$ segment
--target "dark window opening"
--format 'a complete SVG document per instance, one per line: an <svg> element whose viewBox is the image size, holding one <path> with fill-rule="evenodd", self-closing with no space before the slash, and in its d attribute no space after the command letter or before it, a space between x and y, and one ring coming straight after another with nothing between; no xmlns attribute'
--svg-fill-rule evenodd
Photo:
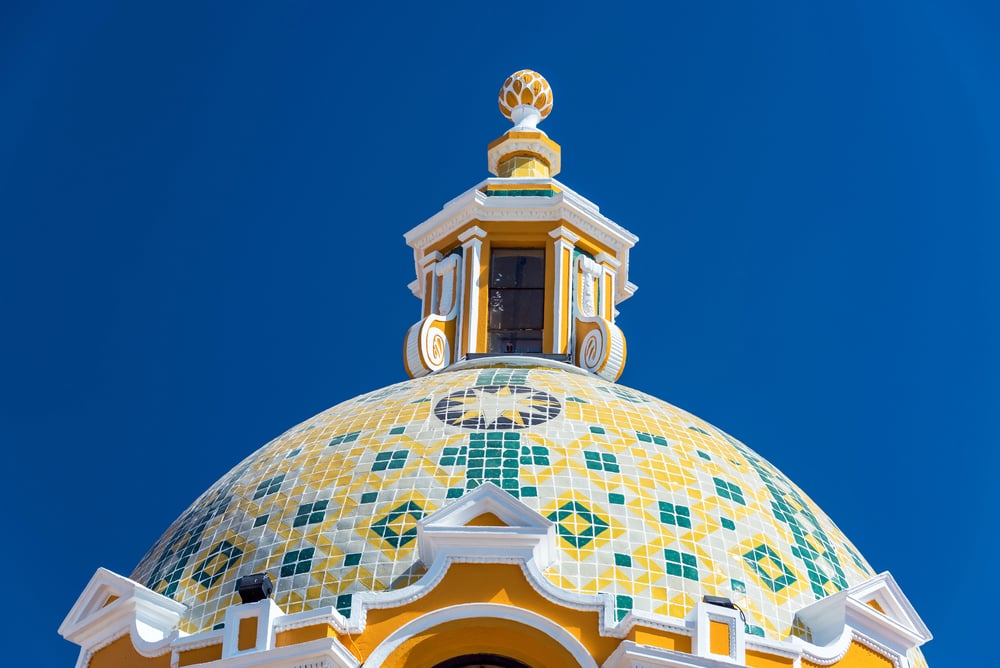
<svg viewBox="0 0 1000 668"><path fill-rule="evenodd" d="M545 278L544 249L493 249L491 256L488 313L488 347L490 353L541 353L544 322L544 286Z"/></svg>

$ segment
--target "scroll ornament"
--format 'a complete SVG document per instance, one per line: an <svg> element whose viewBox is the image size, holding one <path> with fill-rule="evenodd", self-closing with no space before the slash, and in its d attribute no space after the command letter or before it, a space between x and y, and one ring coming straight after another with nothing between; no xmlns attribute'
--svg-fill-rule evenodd
<svg viewBox="0 0 1000 668"><path fill-rule="evenodd" d="M624 368L626 357L626 347L624 335L618 326L607 319L597 315L597 297L600 290L601 269L599 264L582 255L577 262L579 283L578 297L575 303L575 324L576 336L575 357L578 366L607 380L614 381L619 378Z"/></svg>
<svg viewBox="0 0 1000 668"><path fill-rule="evenodd" d="M415 378L443 369L453 361L454 343L456 339L458 306L460 302L460 286L459 277L461 265L459 256L450 256L435 265L432 269L432 289L429 297L432 303L432 313L410 327L406 335L404 345L404 361L408 374Z"/></svg>

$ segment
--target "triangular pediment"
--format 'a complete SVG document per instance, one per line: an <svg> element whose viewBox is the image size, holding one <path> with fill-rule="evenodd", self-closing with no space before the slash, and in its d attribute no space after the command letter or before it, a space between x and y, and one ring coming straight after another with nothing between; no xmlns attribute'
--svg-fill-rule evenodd
<svg viewBox="0 0 1000 668"><path fill-rule="evenodd" d="M422 563L428 566L442 556L460 559L508 561L512 559L533 559L545 566L550 562L555 550L555 528L553 523L492 483L485 483L456 501L421 520L417 527L417 545Z"/></svg>
<svg viewBox="0 0 1000 668"><path fill-rule="evenodd" d="M931 639L932 635L889 572L883 572L867 581L844 590L804 608L797 613L797 619L809 628L814 644L825 645L841 637L846 625L902 653Z"/></svg>
<svg viewBox="0 0 1000 668"><path fill-rule="evenodd" d="M155 643L164 639L174 630L186 606L151 590L127 578L100 567L86 587L60 626L59 633L68 640L84 647L94 645L126 628L133 629L143 637L139 640Z"/></svg>
<svg viewBox="0 0 1000 668"><path fill-rule="evenodd" d="M508 526L507 523L502 520L494 514L489 512L486 512L465 523L465 526Z"/></svg>

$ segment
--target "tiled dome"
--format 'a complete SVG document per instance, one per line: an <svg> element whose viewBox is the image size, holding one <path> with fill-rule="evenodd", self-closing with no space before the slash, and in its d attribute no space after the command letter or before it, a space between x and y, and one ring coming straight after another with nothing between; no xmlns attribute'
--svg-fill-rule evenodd
<svg viewBox="0 0 1000 668"><path fill-rule="evenodd" d="M349 615L352 592L400 589L420 579L423 570L416 553L416 522L490 480L557 525L560 555L546 575L553 584L573 592L613 594L620 616L632 609L683 619L704 592L731 597L746 613L751 633L781 639L791 632L795 610L871 577L874 572L827 516L774 466L728 435L688 413L651 396L603 380L574 367L541 361L531 366L506 366L500 357L455 366L348 400L289 430L247 458L202 495L163 535L136 568L131 578L190 606L181 628L190 632L211 629L222 621L225 608L238 601L234 586L238 576L266 570L275 581L274 601L288 613L331 605Z"/></svg>

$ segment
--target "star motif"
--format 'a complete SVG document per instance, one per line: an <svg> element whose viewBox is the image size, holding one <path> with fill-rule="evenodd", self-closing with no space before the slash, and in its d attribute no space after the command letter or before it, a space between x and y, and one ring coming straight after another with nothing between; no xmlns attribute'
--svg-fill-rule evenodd
<svg viewBox="0 0 1000 668"><path fill-rule="evenodd" d="M496 385L469 388L452 394L438 402L434 412L438 418L451 425L473 429L522 429L551 419L559 414L561 407L557 399L546 393L521 385Z"/></svg>

